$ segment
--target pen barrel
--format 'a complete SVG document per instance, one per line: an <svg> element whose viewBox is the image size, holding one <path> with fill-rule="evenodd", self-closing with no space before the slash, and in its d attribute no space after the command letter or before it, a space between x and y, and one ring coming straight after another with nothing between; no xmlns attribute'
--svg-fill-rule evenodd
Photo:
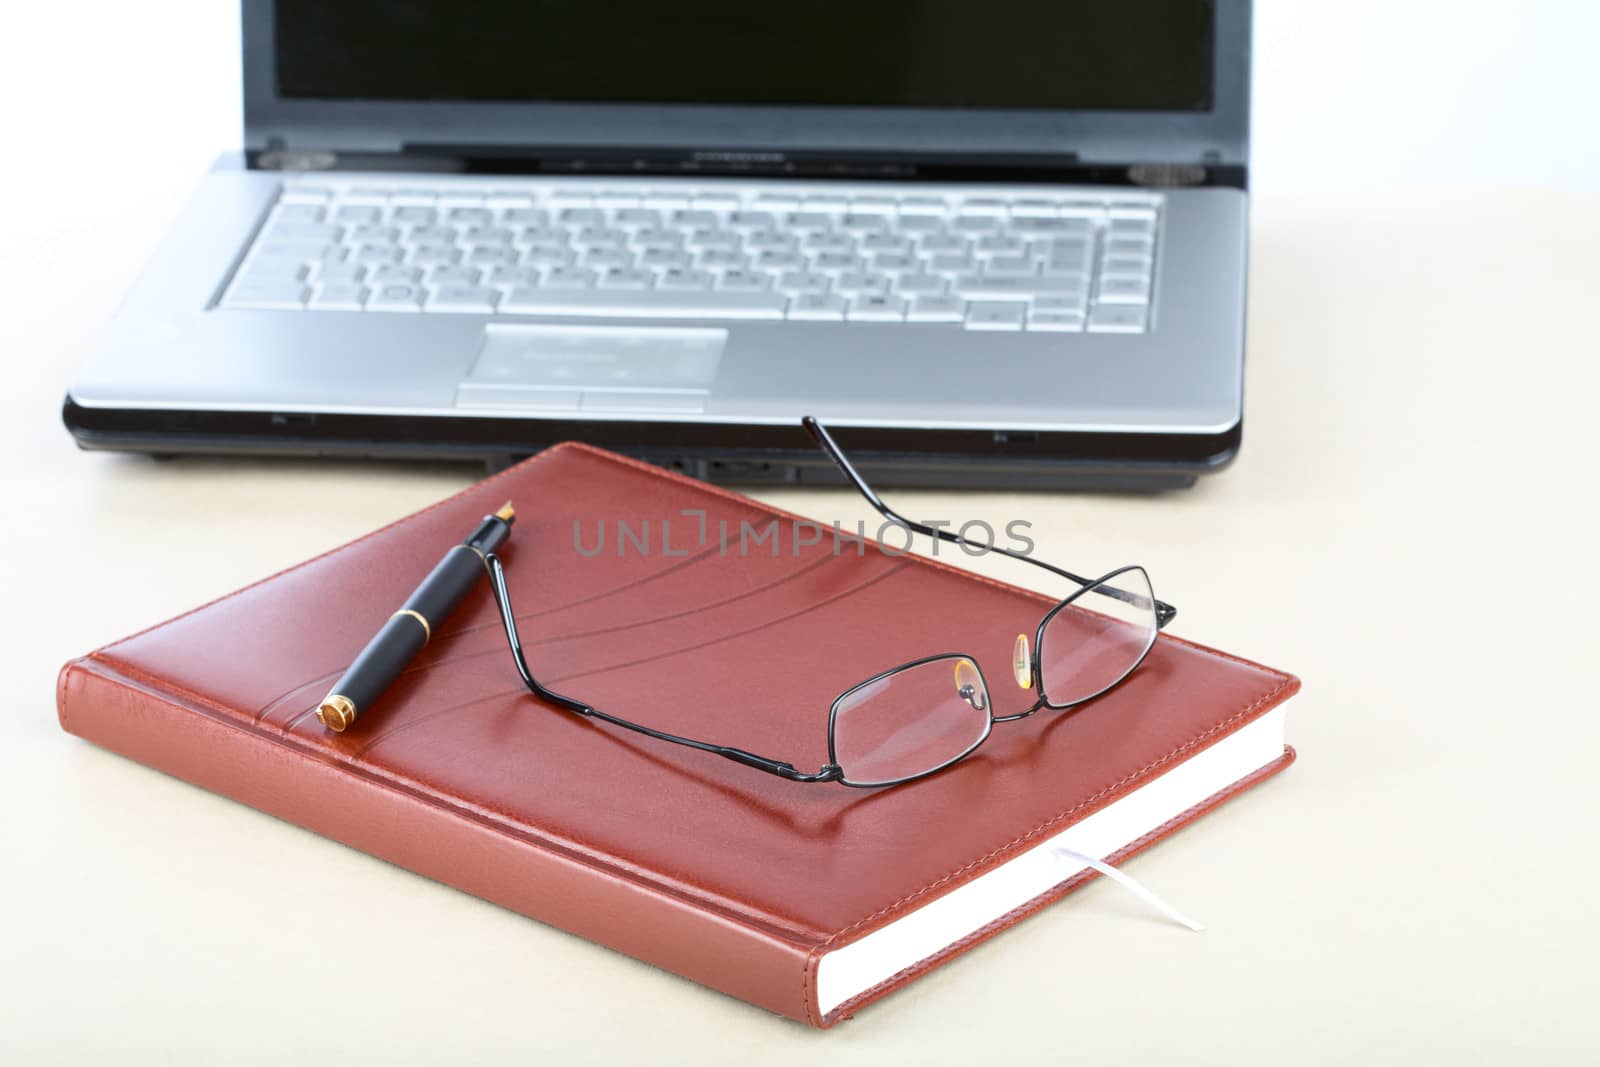
<svg viewBox="0 0 1600 1067"><path fill-rule="evenodd" d="M473 549L460 544L450 550L411 595L400 610L390 617L342 676L319 707L317 715L324 725L336 731L345 730L360 714L369 708L407 667L484 573L482 557Z"/></svg>
<svg viewBox="0 0 1600 1067"><path fill-rule="evenodd" d="M483 560L479 553L464 545L457 545L446 554L406 601L401 610L416 613L426 620L430 628L437 629L485 574Z"/></svg>

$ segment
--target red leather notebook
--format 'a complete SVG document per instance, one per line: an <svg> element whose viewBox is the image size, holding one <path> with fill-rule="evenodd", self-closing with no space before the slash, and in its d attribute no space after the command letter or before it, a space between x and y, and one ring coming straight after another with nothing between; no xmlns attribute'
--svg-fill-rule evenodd
<svg viewBox="0 0 1600 1067"><path fill-rule="evenodd" d="M825 762L828 705L844 689L899 663L950 650L976 654L1004 711L1014 635L1033 630L1050 600L927 558L835 549L826 533L816 545L720 549L718 528L795 519L755 501L586 446L554 447L439 504L277 575L69 663L59 676L58 703L62 727L95 743L398 864L813 1026L827 1026L1066 894L1093 875L1056 846L1118 862L1288 764L1281 705L1299 686L1294 677L1166 635L1128 681L1091 704L1003 725L969 758L923 781L877 791L790 782L694 750L667 745L543 704L521 686L484 582L443 626L398 684L342 735L325 731L312 714L331 683L448 547L509 497L519 509L514 536L502 552L529 660L542 682L630 720L818 768ZM618 519L636 535L617 544ZM650 551L635 539L648 519Z"/></svg>

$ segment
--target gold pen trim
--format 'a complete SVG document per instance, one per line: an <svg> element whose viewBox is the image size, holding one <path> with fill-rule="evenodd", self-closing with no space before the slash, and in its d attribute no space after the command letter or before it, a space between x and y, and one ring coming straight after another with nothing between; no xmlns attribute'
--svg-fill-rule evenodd
<svg viewBox="0 0 1600 1067"><path fill-rule="evenodd" d="M316 717L327 728L335 732L343 732L357 717L357 708L350 699L340 694L330 693L317 708Z"/></svg>
<svg viewBox="0 0 1600 1067"><path fill-rule="evenodd" d="M411 609L403 609L396 612L391 618L406 616L414 619L423 627L425 635L425 641L431 641L431 626L429 622L426 618L416 611Z"/></svg>

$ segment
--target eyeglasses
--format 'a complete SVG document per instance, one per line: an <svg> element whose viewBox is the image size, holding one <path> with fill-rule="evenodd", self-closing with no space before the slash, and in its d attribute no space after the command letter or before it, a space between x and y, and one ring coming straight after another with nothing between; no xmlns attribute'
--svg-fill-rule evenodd
<svg viewBox="0 0 1600 1067"><path fill-rule="evenodd" d="M827 721L829 762L813 773L801 772L793 764L736 748L672 734L618 717L543 686L531 672L522 649L502 563L493 552L484 557L493 592L519 676L532 693L567 710L662 741L704 751L794 782L835 782L854 787L885 787L930 776L971 754L988 738L994 725L1026 718L1043 709L1063 710L1089 702L1124 681L1146 659L1159 631L1174 619L1177 609L1155 598L1147 573L1137 565L1123 567L1091 580L1010 549L969 540L954 532L905 519L886 506L850 463L826 429L809 415L801 423L844 475L887 521L928 537L994 552L1044 569L1080 587L1045 613L1032 636L1017 634L1012 665L1015 683L1035 693L1034 703L1023 711L994 715L988 682L973 655L944 653L901 664L851 687L833 701Z"/></svg>

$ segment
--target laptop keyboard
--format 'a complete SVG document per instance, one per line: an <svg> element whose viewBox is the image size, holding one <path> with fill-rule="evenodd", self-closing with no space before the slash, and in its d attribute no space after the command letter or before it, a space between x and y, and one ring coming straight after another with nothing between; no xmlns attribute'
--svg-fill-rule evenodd
<svg viewBox="0 0 1600 1067"><path fill-rule="evenodd" d="M1147 326L1162 207L1159 193L1054 189L1014 196L937 192L905 186L837 193L826 186L506 183L380 184L306 179L286 182L219 301L223 308L396 313L460 313L530 317L673 318L942 324L968 330L1143 333Z"/></svg>

